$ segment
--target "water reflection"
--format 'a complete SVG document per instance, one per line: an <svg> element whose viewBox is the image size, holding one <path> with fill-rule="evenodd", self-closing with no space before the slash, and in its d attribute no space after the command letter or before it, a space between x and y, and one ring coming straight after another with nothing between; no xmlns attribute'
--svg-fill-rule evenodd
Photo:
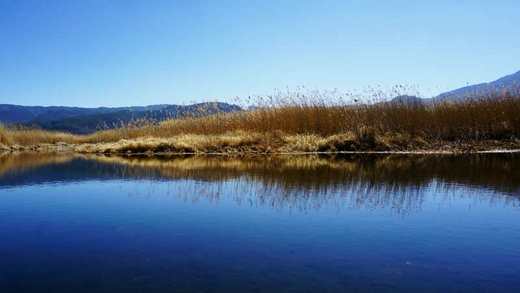
<svg viewBox="0 0 520 293"><path fill-rule="evenodd" d="M413 292L458 290L463 291L519 291L520 235L519 208L520 164L518 155L426 156L347 156L343 157L291 156L244 158L217 157L124 157L22 154L0 158L0 292L263 292L281 291L292 292L407 291Z"/></svg>
<svg viewBox="0 0 520 293"><path fill-rule="evenodd" d="M207 200L215 202L226 196L231 197L236 203L254 206L266 206L274 208L288 208L301 210L318 209L324 206L338 208L346 207L375 209L388 208L399 213L407 213L421 208L425 195L434 194L448 200L452 197L466 196L481 202L514 205L518 204L520 196L520 155L510 154L448 155L437 156L429 155L357 155L336 157L314 156L286 156L245 158L196 156L188 157L171 156L157 157L126 157L63 155L18 154L0 156L0 188L4 188L51 183L67 183L94 180L156 180L174 182L182 180L182 184L176 185L174 194L188 201ZM456 192L462 188L465 192Z"/></svg>

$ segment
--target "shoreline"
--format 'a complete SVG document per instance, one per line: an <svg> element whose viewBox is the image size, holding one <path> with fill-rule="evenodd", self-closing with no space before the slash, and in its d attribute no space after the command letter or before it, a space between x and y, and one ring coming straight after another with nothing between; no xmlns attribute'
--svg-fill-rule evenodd
<svg viewBox="0 0 520 293"><path fill-rule="evenodd" d="M254 149L232 148L228 148L224 151L155 151L152 149L141 151L134 151L122 150L98 147L94 147L90 144L70 144L59 143L55 144L41 144L29 146L22 146L18 145L10 146L2 146L0 149L0 155L5 155L25 153L42 154L72 154L95 155L139 156L190 156L197 155L220 156L282 156L315 155L422 155L446 155L469 154L511 154L520 153L520 145L513 147L509 144L505 144L504 147L481 144L476 144L472 145L466 144L459 148L449 145L439 148L432 148L400 150L369 150L335 151L282 151L274 149L266 151L261 151Z"/></svg>

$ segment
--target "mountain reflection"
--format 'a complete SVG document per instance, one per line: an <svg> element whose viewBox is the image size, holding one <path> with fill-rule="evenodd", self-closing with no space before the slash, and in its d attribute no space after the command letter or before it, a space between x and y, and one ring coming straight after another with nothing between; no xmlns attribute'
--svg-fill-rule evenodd
<svg viewBox="0 0 520 293"><path fill-rule="evenodd" d="M128 157L22 154L0 156L0 188L53 183L63 183L93 180L139 180L184 181L177 190L179 195L188 200L196 200L202 197L215 202L224 194L230 194L237 203L277 208L286 207L300 209L319 208L325 206L346 206L358 208L387 208L404 213L421 207L428 190L449 198L458 189L463 188L467 190L464 194L479 200L517 204L520 197L520 155L510 154L448 155L358 155L334 157L318 156L280 156L247 158L198 156L186 157L175 156L153 157Z"/></svg>

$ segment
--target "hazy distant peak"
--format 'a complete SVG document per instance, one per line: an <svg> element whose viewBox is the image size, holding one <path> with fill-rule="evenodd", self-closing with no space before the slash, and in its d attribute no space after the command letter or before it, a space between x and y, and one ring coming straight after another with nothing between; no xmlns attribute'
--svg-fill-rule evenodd
<svg viewBox="0 0 520 293"><path fill-rule="evenodd" d="M520 95L520 70L518 72L508 75L491 82L483 83L467 86L448 92L441 94L434 98L435 101L461 101L471 99L494 98L509 95Z"/></svg>

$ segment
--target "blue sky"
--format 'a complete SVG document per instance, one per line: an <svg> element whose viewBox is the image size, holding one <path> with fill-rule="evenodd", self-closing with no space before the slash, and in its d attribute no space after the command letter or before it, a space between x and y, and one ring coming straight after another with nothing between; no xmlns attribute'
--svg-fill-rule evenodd
<svg viewBox="0 0 520 293"><path fill-rule="evenodd" d="M520 27L516 22L520 14L520 2L516 1L303 1L223 1L65 1L42 1L0 0L0 103L32 105L110 106L177 103L271 94L277 89L304 87L319 90L357 91L376 86L385 88L397 84L403 84L428 96L468 84L492 80L520 70Z"/></svg>

